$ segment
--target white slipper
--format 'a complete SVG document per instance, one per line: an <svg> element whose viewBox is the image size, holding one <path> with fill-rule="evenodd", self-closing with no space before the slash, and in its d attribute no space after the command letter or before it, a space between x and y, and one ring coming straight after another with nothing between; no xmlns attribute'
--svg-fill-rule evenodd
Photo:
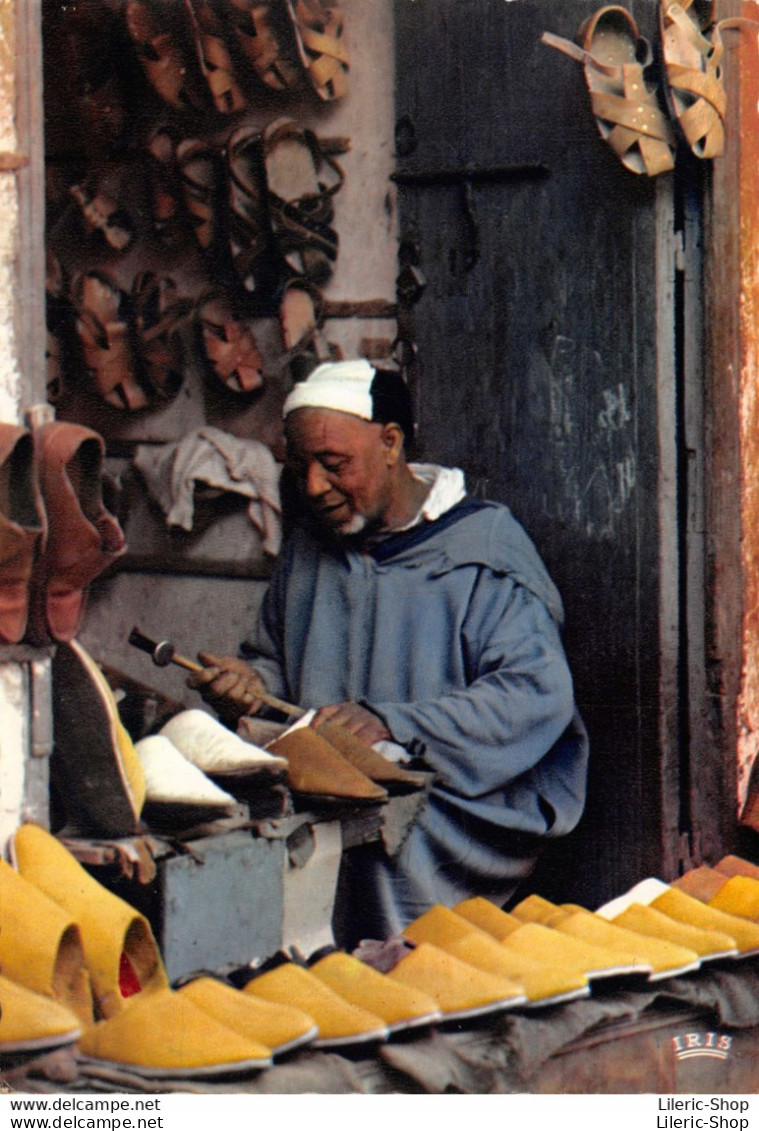
<svg viewBox="0 0 759 1131"><path fill-rule="evenodd" d="M201 709L189 709L175 716L161 729L160 734L169 739L188 761L206 774L251 776L260 773L279 775L288 767L284 758L276 757L259 747L242 739Z"/></svg>
<svg viewBox="0 0 759 1131"><path fill-rule="evenodd" d="M146 786L146 801L154 803L186 805L205 808L210 807L231 811L236 805L235 798L212 782L205 774L184 757L166 736L159 734L141 739L135 746L144 771Z"/></svg>

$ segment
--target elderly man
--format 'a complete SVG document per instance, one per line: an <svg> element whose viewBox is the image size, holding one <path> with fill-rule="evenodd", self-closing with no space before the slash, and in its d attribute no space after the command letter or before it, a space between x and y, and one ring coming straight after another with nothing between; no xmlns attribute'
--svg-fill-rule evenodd
<svg viewBox="0 0 759 1131"><path fill-rule="evenodd" d="M403 451L413 429L409 395L400 375L376 370L366 360L322 364L290 394L284 406L288 466L307 507L278 560L255 633L241 645L241 658L200 656L208 666L192 682L226 719L259 710L261 688L316 711L314 726L329 718L370 743L392 741L405 757L419 757L437 775L428 800L399 853L391 858L377 845L362 848L349 862L357 893L349 909L355 936L387 937L436 902L448 905L476 893L503 904L534 866L540 847L574 828L584 807L588 739L574 703L572 683L560 637L562 602L531 541L504 505L469 498L460 470L407 462Z"/></svg>

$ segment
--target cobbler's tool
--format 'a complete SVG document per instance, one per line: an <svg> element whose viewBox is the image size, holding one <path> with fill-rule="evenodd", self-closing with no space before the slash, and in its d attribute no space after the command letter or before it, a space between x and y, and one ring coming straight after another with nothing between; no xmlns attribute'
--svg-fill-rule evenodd
<svg viewBox="0 0 759 1131"><path fill-rule="evenodd" d="M128 639L128 643L149 654L156 665L162 667L174 664L194 673L204 670L202 665L177 653L173 644L167 640L155 641L145 635L135 626L131 631ZM292 717L300 717L305 713L303 709L297 706L286 702L266 692L262 691L255 694L264 703Z"/></svg>

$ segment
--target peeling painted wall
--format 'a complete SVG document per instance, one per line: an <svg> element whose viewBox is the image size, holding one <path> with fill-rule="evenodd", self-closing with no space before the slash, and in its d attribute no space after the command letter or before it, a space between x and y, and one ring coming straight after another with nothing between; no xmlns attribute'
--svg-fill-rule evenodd
<svg viewBox="0 0 759 1131"><path fill-rule="evenodd" d="M28 747L28 697L27 672L21 664L0 662L0 849L4 848L7 838L19 824L25 805L26 754ZM0 421L14 423L19 421L22 388L18 365L18 355L14 329L14 311L13 300L18 258L19 220L19 202L16 175L13 171L0 171ZM12 0L0 0L0 152L16 152L18 148L15 108L16 9Z"/></svg>

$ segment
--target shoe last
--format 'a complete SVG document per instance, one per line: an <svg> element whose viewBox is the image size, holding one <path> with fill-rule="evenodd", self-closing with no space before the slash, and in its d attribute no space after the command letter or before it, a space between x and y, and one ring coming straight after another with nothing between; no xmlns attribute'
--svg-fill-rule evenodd
<svg viewBox="0 0 759 1131"><path fill-rule="evenodd" d="M46 522L38 481L33 436L25 427L0 423L0 643L15 644L22 640L27 627L30 596L30 584L36 555L45 536Z"/></svg>
<svg viewBox="0 0 759 1131"><path fill-rule="evenodd" d="M184 985L177 991L217 1021L227 1026L244 1037L259 1042L270 1049L274 1055L282 1054L302 1045L311 1043L318 1035L318 1027L312 1016L293 1006L273 1003L252 993L245 993L211 977L200 977Z"/></svg>
<svg viewBox="0 0 759 1131"><path fill-rule="evenodd" d="M167 988L148 995L141 995L130 1008L110 1019L98 1022L85 1031L78 1043L79 1050L86 1056L118 1065L149 1077L207 1076L265 1068L271 1064L271 1051L261 1044L245 1038L225 1025L221 1024L187 998Z"/></svg>
<svg viewBox="0 0 759 1131"><path fill-rule="evenodd" d="M376 1015L386 1022L390 1034L424 1025L428 1025L440 1020L442 1016L435 1000L421 991L394 981L382 973L351 955L336 949L311 962L309 970L326 985L351 1003Z"/></svg>
<svg viewBox="0 0 759 1131"><path fill-rule="evenodd" d="M0 974L0 1054L8 1054L53 1048L73 1043L80 1036L81 1028L77 1017L63 1005L45 996L39 994Z"/></svg>
<svg viewBox="0 0 759 1131"><path fill-rule="evenodd" d="M48 522L47 544L33 573L29 615L28 639L35 644L72 640L80 627L89 584L126 551L123 533L115 517L106 510L102 495L102 480L105 445L99 434L86 427L66 422L51 422L41 426L34 434L38 460L40 484Z"/></svg>
<svg viewBox="0 0 759 1131"><path fill-rule="evenodd" d="M57 839L38 826L27 824L19 828L10 841L10 849L14 864L21 875L62 907L79 926L98 1016L109 1018L132 1004L137 997L147 996L168 985L168 980L149 921L127 903L98 883Z"/></svg>
<svg viewBox="0 0 759 1131"><path fill-rule="evenodd" d="M285 961L258 975L246 985L243 991L277 1004L294 1005L313 1017L319 1029L319 1034L313 1045L314 1048L332 1048L371 1041L386 1040L389 1031L381 1018L351 1003L335 992L307 969L293 962Z"/></svg>
<svg viewBox="0 0 759 1131"><path fill-rule="evenodd" d="M60 906L21 876L5 860L0 860L0 968L8 977L31 990L54 999L73 1013L85 1024L92 1023L93 1011L91 987L79 928Z"/></svg>

